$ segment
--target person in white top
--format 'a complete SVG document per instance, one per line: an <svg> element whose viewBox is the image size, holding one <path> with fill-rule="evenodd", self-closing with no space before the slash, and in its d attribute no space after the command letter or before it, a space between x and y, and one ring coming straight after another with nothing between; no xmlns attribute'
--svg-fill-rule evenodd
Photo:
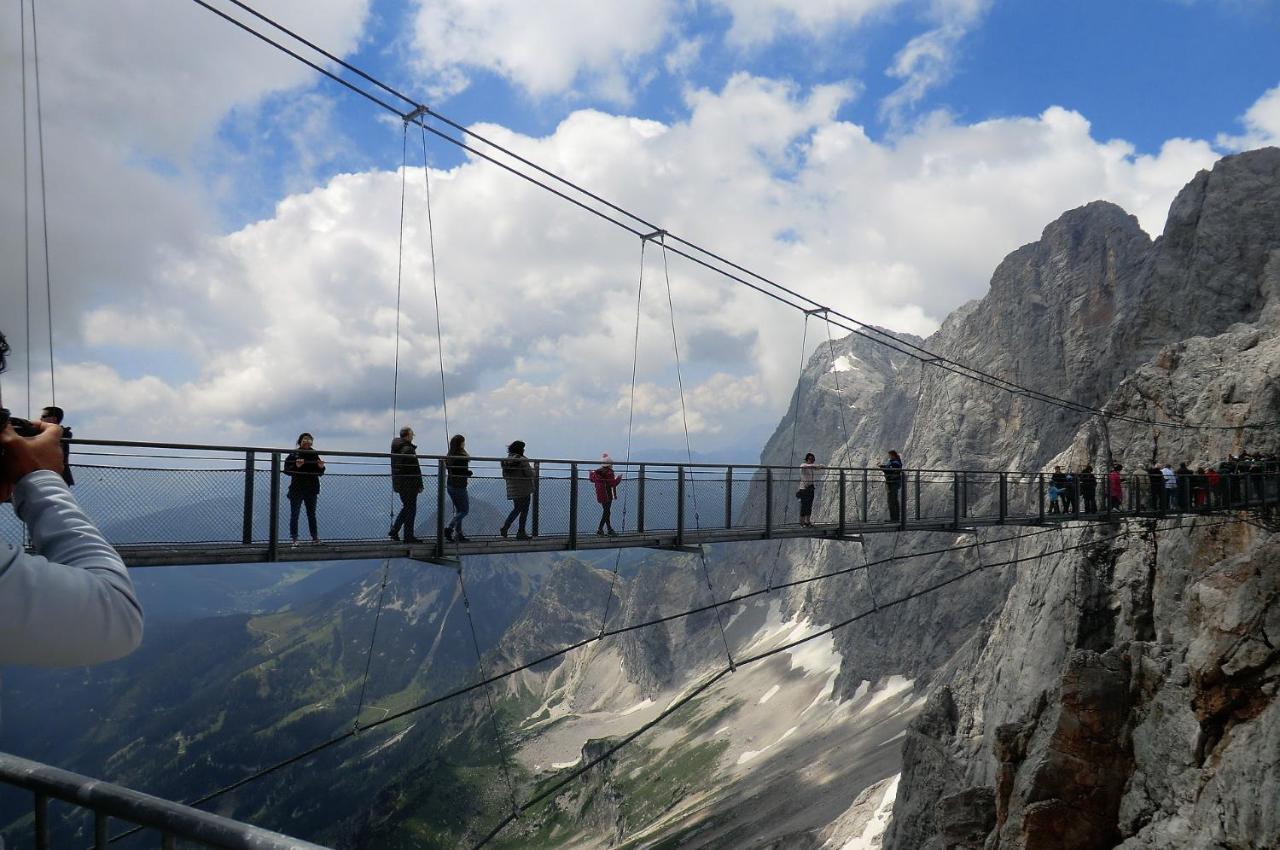
<svg viewBox="0 0 1280 850"><path fill-rule="evenodd" d="M1167 511L1177 507L1176 496L1176 492L1178 484L1176 474L1172 468L1170 463L1166 462L1160 471L1164 478L1164 496L1162 504L1162 510Z"/></svg>
<svg viewBox="0 0 1280 850"><path fill-rule="evenodd" d="M117 659L131 653L142 641L143 615L127 571L121 559L77 504L61 475L63 465L62 428L49 423L32 423L36 436L19 436L6 410L0 413L4 422L0 434L0 502L12 502L16 514L28 526L35 555L5 541L0 542L0 663L56 667L88 665ZM0 333L0 372L7 348Z"/></svg>
<svg viewBox="0 0 1280 850"><path fill-rule="evenodd" d="M800 514L799 521L801 525L812 527L811 515L816 489L815 481L816 477L816 470L824 467L816 463L816 456L812 453L807 453L803 462L800 467L800 488L796 494L800 501Z"/></svg>

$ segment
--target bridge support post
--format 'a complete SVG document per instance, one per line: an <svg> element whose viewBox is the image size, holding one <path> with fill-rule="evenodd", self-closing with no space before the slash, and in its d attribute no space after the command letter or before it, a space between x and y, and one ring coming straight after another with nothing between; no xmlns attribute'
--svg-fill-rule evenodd
<svg viewBox="0 0 1280 850"><path fill-rule="evenodd" d="M645 496L646 490L645 479L645 464L641 463L638 467L637 496L638 503L637 508L637 530L640 534L645 532Z"/></svg>
<svg viewBox="0 0 1280 850"><path fill-rule="evenodd" d="M34 796L34 838L36 850L49 850L49 840L48 796L37 792Z"/></svg>
<svg viewBox="0 0 1280 850"><path fill-rule="evenodd" d="M676 537L675 541L677 546L683 545L684 532L685 526L685 475L686 469L682 464L677 467L677 473L678 477L676 498L677 502L677 518Z"/></svg>
<svg viewBox="0 0 1280 850"><path fill-rule="evenodd" d="M540 516L540 461L534 461L533 465L534 473L534 478L532 500L532 536L536 538L539 534Z"/></svg>
<svg viewBox="0 0 1280 850"><path fill-rule="evenodd" d="M839 483L838 506L839 513L838 520L838 535L841 537L845 536L846 530L846 471L840 468L839 475Z"/></svg>
<svg viewBox="0 0 1280 850"><path fill-rule="evenodd" d="M278 558L280 493L281 459L280 452L271 452L270 485L270 496L269 500L270 508L268 546L267 561L275 562Z"/></svg>
<svg viewBox="0 0 1280 850"><path fill-rule="evenodd" d="M915 518L918 520L922 518L921 493L921 478L922 472L916 469L915 480Z"/></svg>
<svg viewBox="0 0 1280 850"><path fill-rule="evenodd" d="M574 462L570 466L569 520L568 539L568 549L572 550L577 548L578 506L578 485L579 481L578 464Z"/></svg>
<svg viewBox="0 0 1280 850"><path fill-rule="evenodd" d="M869 473L867 469L863 469L861 479L861 520L863 524L867 524L869 517Z"/></svg>
<svg viewBox="0 0 1280 850"><path fill-rule="evenodd" d="M904 469L899 472L898 501L899 499L899 530L905 530L907 526L907 521L908 491L906 483L909 472Z"/></svg>
<svg viewBox="0 0 1280 850"><path fill-rule="evenodd" d="M773 476L772 469L765 469L765 539L772 538L773 514Z"/></svg>
<svg viewBox="0 0 1280 850"><path fill-rule="evenodd" d="M961 502L962 473L957 471L953 475L953 527L958 530L960 526L961 512L962 511Z"/></svg>
<svg viewBox="0 0 1280 850"><path fill-rule="evenodd" d="M725 476L725 529L728 530L732 528L732 499L733 477L733 466L727 466Z"/></svg>
<svg viewBox="0 0 1280 850"><path fill-rule="evenodd" d="M1043 523L1045 518L1045 505L1046 493L1044 472L1038 474L1038 516L1039 522Z"/></svg>
<svg viewBox="0 0 1280 850"><path fill-rule="evenodd" d="M1008 484L1007 473L1001 472L999 475L999 492L998 499L999 503L998 512L999 520L1000 524L1005 524L1008 514Z"/></svg>
<svg viewBox="0 0 1280 850"><path fill-rule="evenodd" d="M245 457L245 472L242 529L242 543L247 546L253 542L254 477L255 457L254 451L247 451Z"/></svg>
<svg viewBox="0 0 1280 850"><path fill-rule="evenodd" d="M435 521L435 554L437 558L443 558L445 554L444 543L444 513L446 474L445 462L442 458L437 460L436 479L436 499L437 507Z"/></svg>

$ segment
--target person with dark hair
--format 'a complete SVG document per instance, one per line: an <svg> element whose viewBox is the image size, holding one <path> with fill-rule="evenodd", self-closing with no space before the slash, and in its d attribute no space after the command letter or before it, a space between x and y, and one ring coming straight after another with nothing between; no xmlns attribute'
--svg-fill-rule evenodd
<svg viewBox="0 0 1280 850"><path fill-rule="evenodd" d="M1085 513L1092 514L1098 511L1096 498L1098 481L1091 465L1085 465L1078 478Z"/></svg>
<svg viewBox="0 0 1280 850"><path fill-rule="evenodd" d="M500 529L501 536L506 538L512 524L518 520L517 540L531 539L526 532L526 520L535 484L535 471L528 458L523 455L527 444L518 439L508 446L508 457L501 462L502 475L506 486L506 496L514 505Z"/></svg>
<svg viewBox="0 0 1280 850"><path fill-rule="evenodd" d="M1203 470L1205 482L1205 501L1208 507L1212 508L1221 506L1224 502L1223 489L1223 479L1215 467L1211 465Z"/></svg>
<svg viewBox="0 0 1280 850"><path fill-rule="evenodd" d="M601 506L602 512L597 531L597 536L605 536L607 531L607 536L616 536L616 532L611 523L611 507L617 496L617 487L622 478L614 473L612 460L607 452L602 454L601 465L590 473L589 479L594 486L597 501Z"/></svg>
<svg viewBox="0 0 1280 850"><path fill-rule="evenodd" d="M0 663L66 668L115 660L129 654L142 642L143 614L123 561L77 504L61 474L63 469L62 430L57 424L14 422L8 411L0 407L0 502L12 502L15 513L27 526L34 554L27 554L20 545L0 542ZM8 344L0 332L0 373L4 370ZM20 435L14 424L21 424L30 437Z"/></svg>
<svg viewBox="0 0 1280 850"><path fill-rule="evenodd" d="M465 449L465 436L456 433L450 440L445 462L446 472L446 490L454 508L454 516L444 530L446 540L465 542L469 539L463 535L462 522L469 512L468 480L473 474L469 467L470 458Z"/></svg>
<svg viewBox="0 0 1280 850"><path fill-rule="evenodd" d="M1067 489L1070 483L1068 477L1063 471L1061 466L1055 466L1049 480L1048 490L1049 514L1063 513L1068 501Z"/></svg>
<svg viewBox="0 0 1280 850"><path fill-rule="evenodd" d="M799 521L802 526L812 527L811 515L816 489L816 470L822 467L816 463L816 456L812 453L807 453L803 462L800 467L800 488L796 494L800 501L799 515Z"/></svg>
<svg viewBox="0 0 1280 850"><path fill-rule="evenodd" d="M41 414L41 422L62 426L62 445L64 460L64 468L61 476L70 488L75 483L70 464L70 441L74 436L70 428L62 424L66 414L60 406L45 406Z"/></svg>
<svg viewBox="0 0 1280 850"><path fill-rule="evenodd" d="M417 446L413 443L414 433L411 427L402 427L398 437L393 439L391 446L391 471L393 491L399 496L402 506L387 534L393 540L399 541L402 527L404 532L404 543L420 543L415 533L416 512L418 496L424 489L421 467L417 455Z"/></svg>
<svg viewBox="0 0 1280 850"><path fill-rule="evenodd" d="M1183 512L1189 512L1192 507L1192 496L1195 474L1184 460L1179 466L1175 473L1179 509Z"/></svg>
<svg viewBox="0 0 1280 850"><path fill-rule="evenodd" d="M325 463L313 448L314 438L310 433L304 432L297 438L295 451L286 456L282 472L291 478L287 494L290 504L290 534L293 547L298 545L298 528L300 509L305 503L312 542L319 543L316 508L320 485L320 478L325 472Z"/></svg>
<svg viewBox="0 0 1280 850"><path fill-rule="evenodd" d="M1163 474L1160 466L1152 465L1146 471L1148 482L1150 510L1158 512L1163 512L1165 504L1165 491Z"/></svg>
<svg viewBox="0 0 1280 850"><path fill-rule="evenodd" d="M897 450L888 450L888 460L879 466L883 471L885 481L890 520L895 523L900 521L901 497L901 485L903 473L903 462Z"/></svg>

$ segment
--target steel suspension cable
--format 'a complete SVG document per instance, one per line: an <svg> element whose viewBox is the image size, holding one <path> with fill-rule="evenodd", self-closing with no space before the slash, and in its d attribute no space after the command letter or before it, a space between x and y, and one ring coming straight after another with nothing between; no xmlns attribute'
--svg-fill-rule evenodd
<svg viewBox="0 0 1280 850"><path fill-rule="evenodd" d="M807 335L810 314L806 313L803 328L797 386L793 394L791 440L790 452L788 462L788 469L794 468L797 439L797 430L799 418L799 405L806 362L805 352L807 347ZM774 574L780 560L784 542L784 538L779 538L774 558L767 576L767 585L772 591ZM783 525L786 525L789 517L790 498L785 498L784 503Z"/></svg>
<svg viewBox="0 0 1280 850"><path fill-rule="evenodd" d="M563 788L618 752L702 693L735 669L731 665L716 672L708 679L640 728L592 761L577 768L562 780L545 789L502 820L474 846L472 850L479 850L491 841L508 825L531 807L553 796ZM1004 562L978 566L897 598L880 607L863 611L846 619L805 636L749 657L738 662L737 668L759 662L791 650L891 608L931 594L988 569L1016 564L1020 559L1012 559ZM1060 554L1096 546L1127 535L1127 530L1109 537L1070 546L1048 554Z"/></svg>
<svg viewBox="0 0 1280 850"><path fill-rule="evenodd" d="M1234 430L1275 426L1279 421L1233 425L1212 425L1171 422L1121 414L1026 387L940 355L886 331L825 306L815 300L679 236L671 235L672 240L687 247L688 251L668 244L666 249L720 275L799 310L824 312L835 325L926 364L974 381L1034 400L1079 413L1139 424L1153 424L1195 430ZM643 235L644 231L616 218L440 130L425 123L426 117L441 121L588 198L631 219L645 224L650 231L658 229L645 219L511 151L401 93L238 0L228 0L273 27L304 44L375 85L414 106L413 110L402 111L243 22L201 0L192 1L363 97L486 161L538 186L564 200L635 235ZM761 283L752 283L747 276Z"/></svg>
<svg viewBox="0 0 1280 850"><path fill-rule="evenodd" d="M371 633L369 648L367 654L365 667L357 705L353 718L352 731L360 731L360 717L363 708L378 628L383 607L386 587L388 582L391 559L387 558L384 562L376 611Z"/></svg>
<svg viewBox="0 0 1280 850"><path fill-rule="evenodd" d="M488 677L433 699L392 714L361 728L365 732L468 694L602 639L680 619L765 594L765 588L731 597L724 601L612 630L593 638L586 638L494 676ZM185 804L189 806L198 806L238 789L329 748L355 736L355 730L348 730L295 755L261 769ZM868 562L867 567L876 566L896 560L905 560L973 548L973 543ZM864 567L852 567L794 580L778 587L797 586L859 571ZM1016 541L1057 532L1058 527L990 541L986 544ZM1042 551L1035 556L1017 557L1009 561L985 566L989 568L1042 559L1045 555L1062 553ZM1239 522L1249 522L1248 518L1232 517L1200 528L1208 529ZM134 827L111 838L111 844L140 831L144 827ZM839 629L880 609L874 609L835 626ZM1093 545L1124 536L1130 532L1126 531L1113 536L1081 545ZM798 645L835 629L829 629L797 641L792 645ZM946 580L939 587L964 579L972 572ZM1139 518L1122 517L1121 521L1126 525ZM880 607L890 607L908 600L900 599ZM1168 531L1184 527L1179 519ZM909 596L913 598L924 595L930 589ZM766 656L758 656L740 665Z"/></svg>
<svg viewBox="0 0 1280 850"><path fill-rule="evenodd" d="M57 405L54 348L54 330L52 310L52 292L48 220L48 195L46 187L46 173L39 57L36 6L35 0L31 0L32 59L36 106L36 125L37 131L44 262L51 397L51 405Z"/></svg>
<svg viewBox="0 0 1280 850"><path fill-rule="evenodd" d="M492 683L485 688L485 696L491 721L501 767L504 776L513 813L518 811L518 803L498 720L495 706L492 697ZM481 679L486 678L484 661L477 635L465 583L460 559L457 571L459 585L477 662L477 666Z"/></svg>
<svg viewBox="0 0 1280 850"><path fill-rule="evenodd" d="M393 382L392 431L394 435L398 433L397 423L398 407L398 387L401 334L401 313L405 220L405 205L407 174L407 139L408 125L404 124L402 135L402 147L401 188L399 218L399 234L398 238L395 313L396 311Z"/></svg>
<svg viewBox="0 0 1280 850"><path fill-rule="evenodd" d="M437 341L437 349L441 386L441 399L446 446L451 438L448 417L446 380L443 353L443 341L434 235L429 168L425 127L421 135L423 154L423 168L426 198L430 258Z"/></svg>
<svg viewBox="0 0 1280 850"><path fill-rule="evenodd" d="M27 96L27 46L26 23L26 0L19 0L20 24L20 40L22 132L23 212L24 227L23 232L24 307L25 327L26 402L28 417L32 413L31 360L30 247L29 153L28 148L29 134Z"/></svg>
<svg viewBox="0 0 1280 850"><path fill-rule="evenodd" d="M688 462L693 463L687 411L675 318L674 304L665 244L665 234L658 234L659 244L662 248L663 266L672 335L684 435ZM716 595L705 553L705 546L700 542L697 548L704 579L712 602L716 602ZM716 617L730 670L734 669L735 664L727 638L727 633L722 610L716 608ZM691 468L689 474L690 486L694 512L695 528L700 528L700 518L698 508L696 485ZM682 479L685 471L680 471ZM683 510L683 505L679 505L679 510Z"/></svg>
<svg viewBox="0 0 1280 850"><path fill-rule="evenodd" d="M629 394L629 407L625 467L629 472L632 447L638 362L638 351L642 313L642 305L645 253L648 240L641 239L640 266L637 289L635 324L633 342L633 361ZM603 634L606 627L616 584L618 579L622 549L618 548L615 553L615 560L599 632ZM622 526L624 534L627 527L627 492L624 488L623 497Z"/></svg>

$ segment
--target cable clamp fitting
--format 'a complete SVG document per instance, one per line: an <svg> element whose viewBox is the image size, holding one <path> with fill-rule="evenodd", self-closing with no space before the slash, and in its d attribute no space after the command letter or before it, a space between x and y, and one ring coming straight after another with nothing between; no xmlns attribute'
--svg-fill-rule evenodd
<svg viewBox="0 0 1280 850"><path fill-rule="evenodd" d="M830 307L820 306L815 308L804 310L805 315L809 315L809 316L821 314L828 315L830 312Z"/></svg>
<svg viewBox="0 0 1280 850"><path fill-rule="evenodd" d="M414 109L403 116L403 121L406 123L414 123L429 112L429 108L425 105L419 105Z"/></svg>
<svg viewBox="0 0 1280 850"><path fill-rule="evenodd" d="M667 234L667 231L659 229L650 233L642 235L640 237L643 242L651 241L657 239L664 239Z"/></svg>

